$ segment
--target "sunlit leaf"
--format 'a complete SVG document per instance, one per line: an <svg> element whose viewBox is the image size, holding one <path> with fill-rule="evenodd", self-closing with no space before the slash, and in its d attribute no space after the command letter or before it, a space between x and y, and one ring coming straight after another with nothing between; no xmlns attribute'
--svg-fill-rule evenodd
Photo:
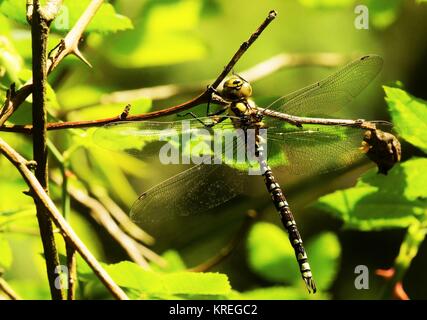
<svg viewBox="0 0 427 320"><path fill-rule="evenodd" d="M231 288L226 276L218 273L202 273L186 272L164 273L159 273L151 271L146 271L134 263L128 262L123 262L106 266L106 270L118 285L127 288L138 290L143 295L165 294L170 295L225 295L230 293Z"/></svg>
<svg viewBox="0 0 427 320"><path fill-rule="evenodd" d="M427 102L421 99L415 98L402 89L398 88L383 86L386 94L386 98L393 121L396 130L403 139L418 147L425 152L427 152L427 138L425 134L427 130Z"/></svg>
<svg viewBox="0 0 427 320"><path fill-rule="evenodd" d="M117 13L112 5L108 3L103 3L101 7L97 12L95 16L86 29L87 32L93 31L104 32L113 32L132 28L132 22L126 17ZM66 31L71 29L88 6L91 0L81 0L79 1L68 1L63 4L59 13L52 25L52 30L62 31ZM15 0L4 0L0 5L0 12L10 18L27 25L26 14L26 5L25 1Z"/></svg>
<svg viewBox="0 0 427 320"><path fill-rule="evenodd" d="M338 191L322 197L317 202L316 206L335 215L344 221L344 227L361 230L380 230L386 228L403 228L407 227L425 216L427 203L424 199L426 198L426 188L424 176L427 169L427 159L414 159L403 163L392 169L387 176L382 175L378 175L372 170L367 173L360 178L358 183L355 187Z"/></svg>

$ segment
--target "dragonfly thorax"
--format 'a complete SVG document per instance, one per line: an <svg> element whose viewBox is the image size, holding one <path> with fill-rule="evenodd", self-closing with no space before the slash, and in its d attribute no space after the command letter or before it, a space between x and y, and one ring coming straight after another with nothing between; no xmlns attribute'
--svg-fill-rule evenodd
<svg viewBox="0 0 427 320"><path fill-rule="evenodd" d="M232 75L224 82L223 87L222 94L223 98L228 100L235 101L248 98L252 96L252 88L249 82L237 75Z"/></svg>

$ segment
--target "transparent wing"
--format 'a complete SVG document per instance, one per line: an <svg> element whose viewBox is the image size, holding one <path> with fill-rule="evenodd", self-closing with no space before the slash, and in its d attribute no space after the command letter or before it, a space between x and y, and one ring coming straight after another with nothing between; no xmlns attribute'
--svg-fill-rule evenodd
<svg viewBox="0 0 427 320"><path fill-rule="evenodd" d="M382 68L383 61L381 57L376 55L367 55L356 60L348 64L338 71L321 81L313 84L282 97L272 103L272 104L266 108L290 114L304 116L324 115L326 112L330 113L338 110L351 101L373 80Z"/></svg>
<svg viewBox="0 0 427 320"><path fill-rule="evenodd" d="M237 171L225 165L214 165L202 164L193 167L174 176L160 183L142 194L133 205L131 209L131 218L140 225L153 224L169 220L175 215L182 216L186 216L203 212L218 206L227 201L233 198L242 192L242 182Z"/></svg>
<svg viewBox="0 0 427 320"><path fill-rule="evenodd" d="M273 127L268 129L268 155L271 166L282 165L284 170L292 174L314 174L323 173L336 170L350 165L362 159L365 155L360 148L362 145L364 130L350 127L334 126L326 126L304 125L304 128L291 127L285 130L283 128ZM281 163L273 160L279 158L278 154L282 156Z"/></svg>
<svg viewBox="0 0 427 320"><path fill-rule="evenodd" d="M142 150L148 145L153 142L170 141L175 139L178 144L182 136L186 134L191 138L198 135L206 137L210 135L210 130L207 129L205 125L210 123L213 119L207 117L198 119L188 119L180 121L165 122L145 121L134 121L114 123L106 125L95 130L92 135L93 141L99 146L108 150L125 152L138 157L150 155L150 150ZM225 120L214 127L220 129L231 129L233 126L230 120L233 117L228 117L224 116Z"/></svg>
<svg viewBox="0 0 427 320"><path fill-rule="evenodd" d="M215 164L216 159L214 154L210 160L210 163L203 163L192 167L160 183L142 194L133 205L131 209L131 218L142 227L156 225L175 218L177 216L187 216L207 211L224 203L243 192L243 181L242 172L236 169L224 164L224 154L220 153L220 164ZM234 142L223 148L225 155L230 148L234 153L245 148L245 143L241 136L237 135Z"/></svg>

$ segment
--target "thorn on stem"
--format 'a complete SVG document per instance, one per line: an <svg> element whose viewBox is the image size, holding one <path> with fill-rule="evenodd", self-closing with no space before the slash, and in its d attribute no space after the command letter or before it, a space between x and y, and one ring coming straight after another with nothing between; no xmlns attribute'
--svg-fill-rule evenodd
<svg viewBox="0 0 427 320"><path fill-rule="evenodd" d="M27 196L32 197L33 197L33 194L31 190L25 190L27 191L23 191L22 193Z"/></svg>
<svg viewBox="0 0 427 320"><path fill-rule="evenodd" d="M72 50L72 53L76 56L87 65L91 68L93 68L89 61L85 58L78 48L79 47L77 47Z"/></svg>

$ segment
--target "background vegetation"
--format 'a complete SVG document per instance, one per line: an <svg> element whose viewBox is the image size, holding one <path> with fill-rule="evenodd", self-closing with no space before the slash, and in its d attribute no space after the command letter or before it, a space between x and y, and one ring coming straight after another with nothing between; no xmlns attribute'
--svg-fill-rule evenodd
<svg viewBox="0 0 427 320"><path fill-rule="evenodd" d="M192 98L216 77L240 45L256 28L272 8L280 14L237 64L234 71L242 72L273 57L295 57L274 71L252 83L257 101L267 101L321 79L351 59L369 53L380 54L385 60L383 72L341 115L345 117L390 120L403 145L403 161L386 176L378 176L371 164L364 163L332 173L311 177L280 175L279 179L286 191L308 250L314 275L319 287L319 294L309 295L303 285L286 235L279 226L277 215L260 181L253 181L250 192L206 215L190 217L161 226L156 242L123 217L141 191L184 169L178 165L165 168L152 159L138 159L122 153L114 153L96 145L90 138L90 129L61 130L49 133L49 161L50 195L75 231L116 282L132 298L338 299L427 298L427 258L424 238L426 229L427 115L426 65L427 57L427 3L413 0L384 0L360 1L369 7L369 30L359 30L354 27L356 1L349 0L270 0L261 2L210 0L118 0L103 5L87 28L79 46L92 69L70 54L50 75L47 96L48 119L70 121L106 118L119 115L127 103L131 104L131 114L138 114L174 105ZM4 157L0 157L0 277L3 289L7 286L23 299L50 299L43 252L32 198L22 193L29 189L19 173ZM0 104L7 102L7 91L13 82L19 90L31 77L31 31L26 21L24 1L0 0ZM50 51L67 34L91 1L63 1L66 8L53 23L48 45ZM108 292L82 259L78 258L76 299L112 298ZM31 139L22 133L0 132L1 137L27 159L32 159ZM31 96L8 120L7 124L31 124ZM356 265L366 265L369 270L369 290L357 290L354 286ZM66 264L67 253L61 234L55 236L62 263ZM207 267L223 248L234 250L217 264ZM247 211L253 209L259 214L257 220L247 218ZM189 273L186 269L194 267L204 273ZM200 105L194 112L202 114L205 107ZM0 297L11 297L0 290ZM173 115L164 119L178 119Z"/></svg>

